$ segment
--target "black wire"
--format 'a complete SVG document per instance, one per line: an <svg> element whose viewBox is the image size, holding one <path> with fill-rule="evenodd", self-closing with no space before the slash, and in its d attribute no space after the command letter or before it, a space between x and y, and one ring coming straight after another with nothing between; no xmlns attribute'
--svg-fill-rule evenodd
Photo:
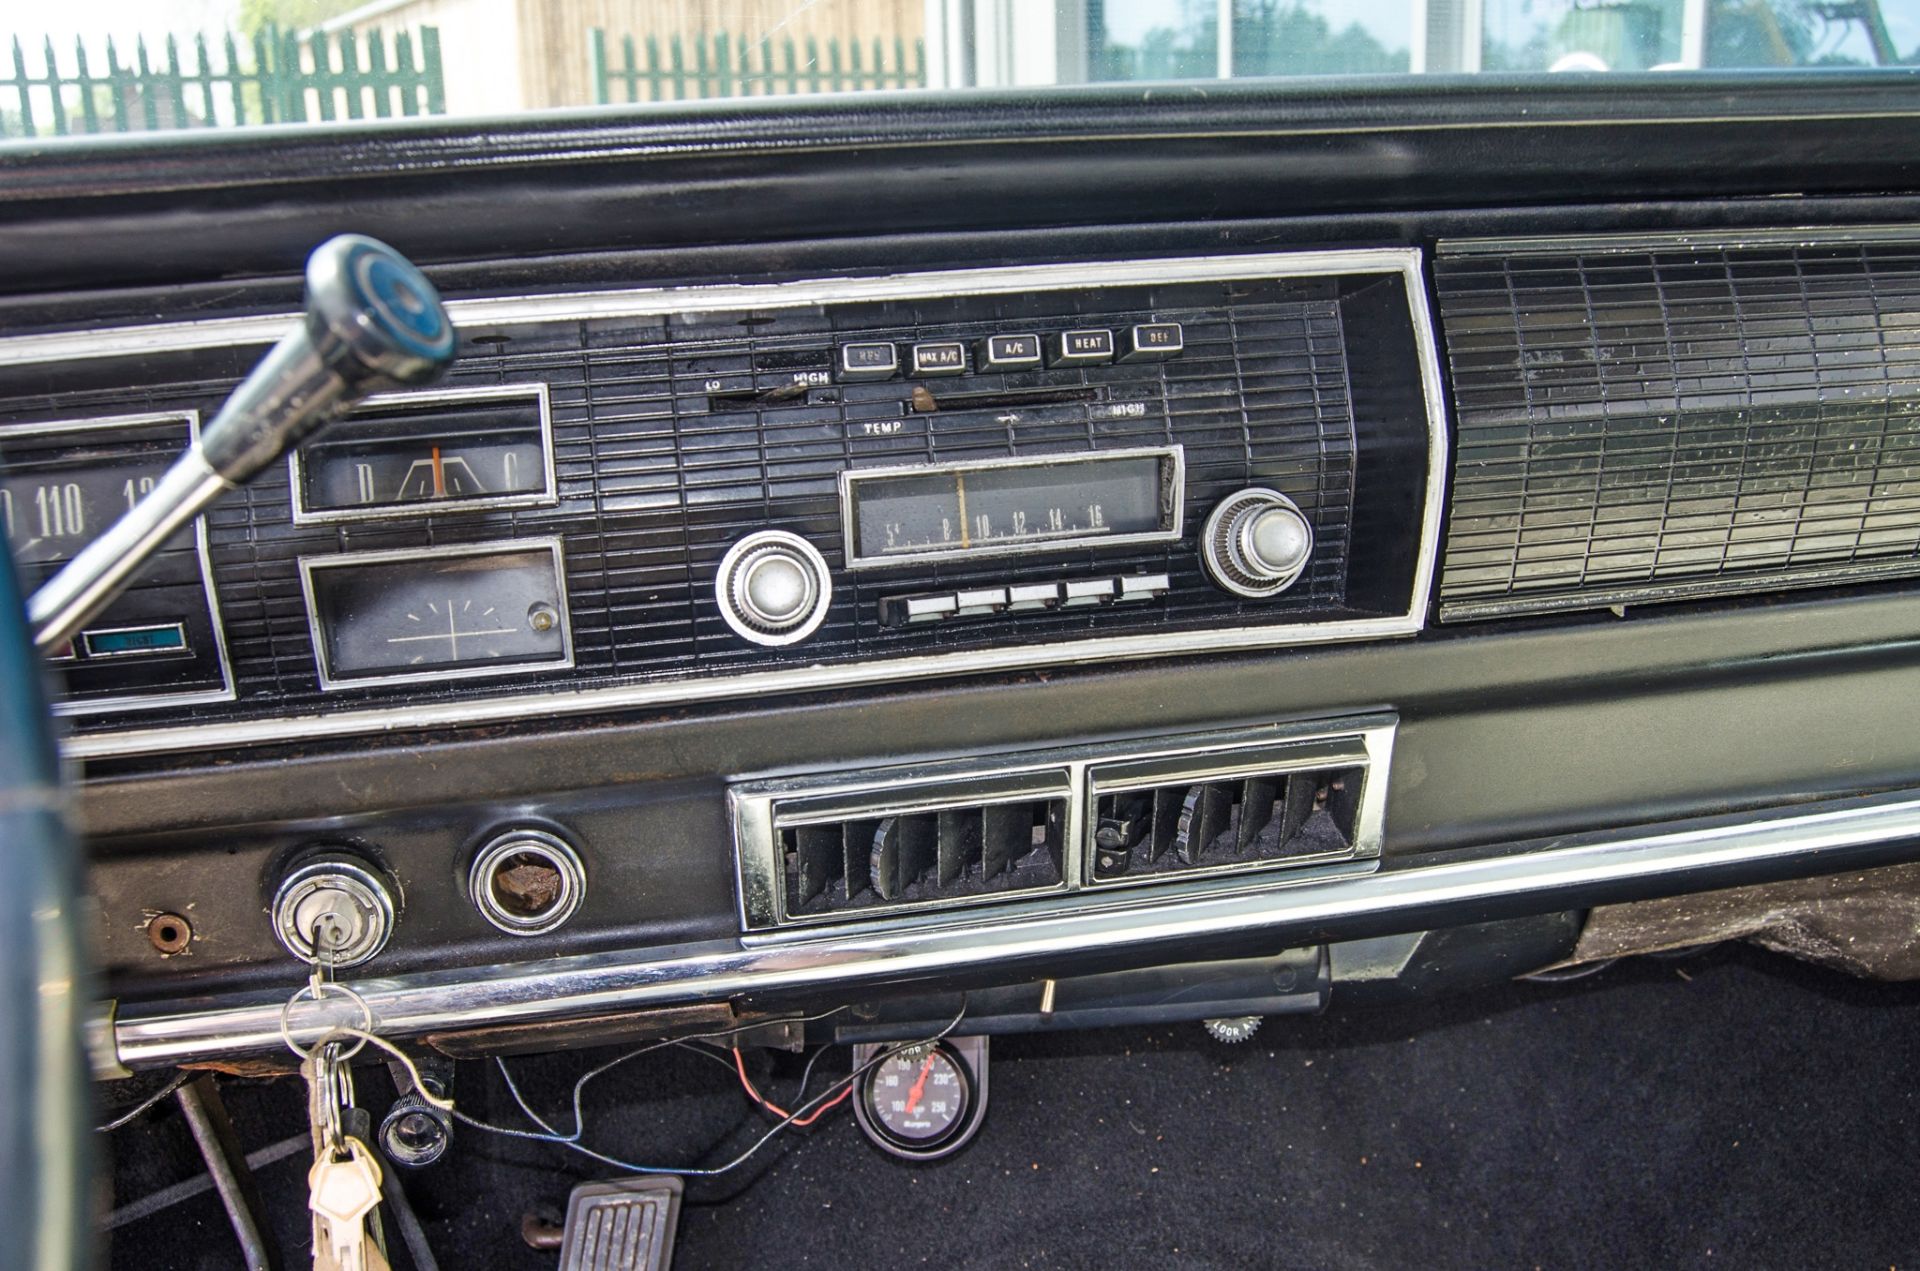
<svg viewBox="0 0 1920 1271"><path fill-rule="evenodd" d="M1559 984L1573 982L1597 975L1613 967L1621 959L1609 958L1595 962L1572 967L1540 971L1517 977L1524 982L1547 984Z"/></svg>
<svg viewBox="0 0 1920 1271"><path fill-rule="evenodd" d="M108 1123L94 1127L97 1133L108 1133L121 1128L172 1095L187 1083L191 1074L181 1071L155 1093L136 1105L130 1110Z"/></svg>
<svg viewBox="0 0 1920 1271"><path fill-rule="evenodd" d="M866 1072L898 1054L938 1042L952 1033L966 1015L967 1003L964 997L959 1011L947 1025L928 1038L879 1049L866 1062L833 1083L819 1095L774 1124L767 1132L727 1164L708 1169L666 1167L635 1164L591 1148L578 1141L585 1128L579 1120L579 1091L589 1079L641 1053L685 1042L749 1031L757 1025L663 1041L616 1058L584 1075L575 1086L576 1127L571 1135L562 1135L529 1108L502 1061L496 1061L522 1111L547 1132L543 1133L489 1124L456 1109L451 1114L463 1124L507 1137L556 1145L617 1169L639 1174L672 1174L687 1177L716 1177L739 1167L795 1122L807 1117L850 1086ZM843 1007L814 1018L837 1013Z"/></svg>

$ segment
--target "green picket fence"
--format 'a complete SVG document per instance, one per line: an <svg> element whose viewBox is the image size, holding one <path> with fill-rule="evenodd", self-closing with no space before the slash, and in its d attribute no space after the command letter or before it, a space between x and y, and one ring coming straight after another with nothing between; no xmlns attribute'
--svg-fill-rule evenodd
<svg viewBox="0 0 1920 1271"><path fill-rule="evenodd" d="M131 62L125 64L113 39L106 42L104 70L91 66L85 42L75 39L71 63L63 66L51 38L46 39L40 74L32 73L19 37L12 39L10 78L0 69L0 136L114 132L444 114L445 100L438 29L421 27L418 43L404 30L393 38L391 52L381 32L301 35L268 27L249 39L228 33L212 48L204 36L197 37L186 62L175 37L166 38L163 61L136 38Z"/></svg>
<svg viewBox="0 0 1920 1271"><path fill-rule="evenodd" d="M619 39L620 66L611 63L607 32L597 27L588 32L596 104L614 103L613 85L620 84L627 102L805 94L891 88L921 88L927 84L924 41L874 39L868 46L853 40L753 42L723 34L669 37L665 42L652 35L639 42L630 34Z"/></svg>

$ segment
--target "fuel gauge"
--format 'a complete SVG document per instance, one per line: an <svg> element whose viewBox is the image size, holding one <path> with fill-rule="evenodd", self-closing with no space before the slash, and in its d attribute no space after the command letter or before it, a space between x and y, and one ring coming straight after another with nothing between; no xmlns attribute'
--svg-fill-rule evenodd
<svg viewBox="0 0 1920 1271"><path fill-rule="evenodd" d="M556 500L548 396L544 383L448 389L377 396L297 449L290 461L296 523L316 523L550 504Z"/></svg>

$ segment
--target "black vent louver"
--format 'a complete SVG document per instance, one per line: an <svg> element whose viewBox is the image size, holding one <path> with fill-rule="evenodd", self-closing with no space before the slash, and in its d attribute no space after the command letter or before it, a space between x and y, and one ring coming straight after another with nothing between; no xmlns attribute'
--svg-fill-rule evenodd
<svg viewBox="0 0 1920 1271"><path fill-rule="evenodd" d="M899 909L1057 887L1063 880L1067 802L1064 794L999 802L962 803L925 810L841 817L819 822L783 826L779 831L787 914L795 917L834 914L874 908Z"/></svg>
<svg viewBox="0 0 1920 1271"><path fill-rule="evenodd" d="M1093 876L1096 881L1175 874L1247 865L1342 856L1353 849L1363 769L1337 767L1162 784L1096 794L1094 805Z"/></svg>

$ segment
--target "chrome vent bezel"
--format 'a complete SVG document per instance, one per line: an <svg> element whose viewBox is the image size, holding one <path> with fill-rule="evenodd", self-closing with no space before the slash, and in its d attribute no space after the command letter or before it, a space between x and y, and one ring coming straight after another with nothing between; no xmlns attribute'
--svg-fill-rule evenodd
<svg viewBox="0 0 1920 1271"><path fill-rule="evenodd" d="M894 930L907 925L939 926L1079 908L1214 894L1375 870L1383 844L1386 777L1399 717L1383 713L1359 717L1274 725L863 771L740 781L729 792L739 890L740 929L749 938L786 938L863 929ZM1068 803L1060 881L1052 887L891 904L884 902L824 913L790 914L781 833L787 827L931 812L998 801L1062 798ZM1226 863L1151 876L1095 881L1092 834L1094 799L1133 778L1168 783L1332 767L1364 769L1349 849L1339 853Z"/></svg>

